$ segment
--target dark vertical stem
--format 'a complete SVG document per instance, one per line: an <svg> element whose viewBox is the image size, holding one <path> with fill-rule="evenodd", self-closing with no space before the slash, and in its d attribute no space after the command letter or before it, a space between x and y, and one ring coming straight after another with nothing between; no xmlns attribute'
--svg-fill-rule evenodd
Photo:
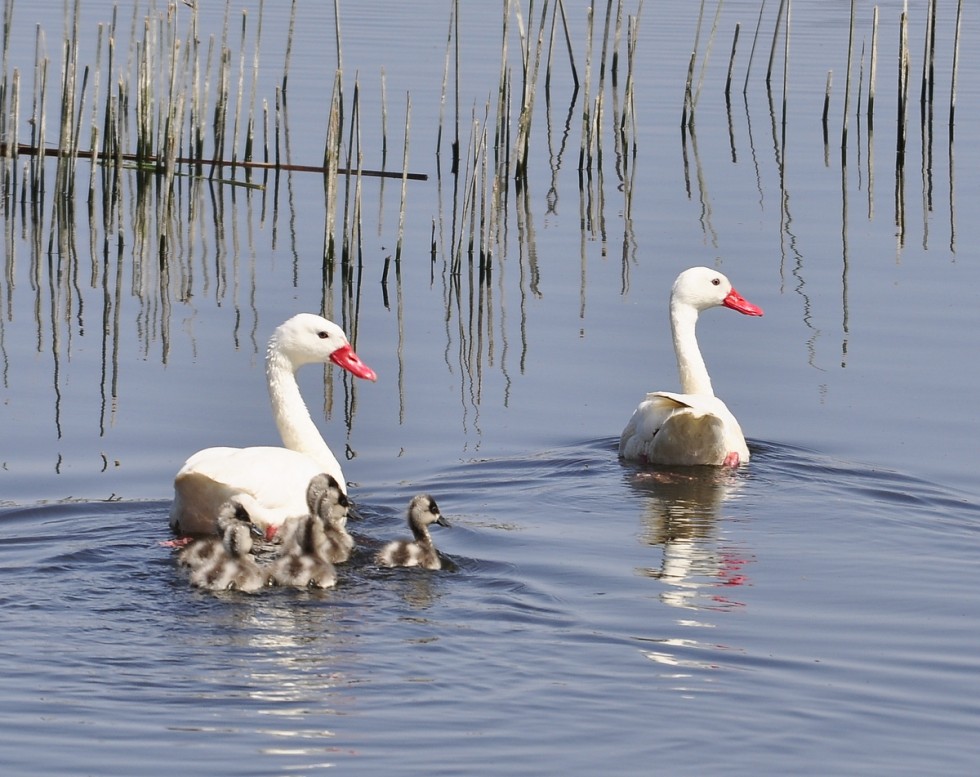
<svg viewBox="0 0 980 777"><path fill-rule="evenodd" d="M733 71L740 28L740 23L736 23L734 33L727 75L725 91L726 100L730 100L730 94Z"/></svg>

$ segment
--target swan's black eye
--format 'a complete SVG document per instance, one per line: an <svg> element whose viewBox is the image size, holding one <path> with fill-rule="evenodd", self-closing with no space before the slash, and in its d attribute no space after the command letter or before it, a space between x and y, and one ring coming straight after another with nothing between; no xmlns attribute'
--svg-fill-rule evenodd
<svg viewBox="0 0 980 777"><path fill-rule="evenodd" d="M317 336L321 339L328 339L329 337L329 333L325 331L318 331Z"/></svg>
<svg viewBox="0 0 980 777"><path fill-rule="evenodd" d="M711 280L712 285L718 286L721 282L719 278L716 277Z"/></svg>

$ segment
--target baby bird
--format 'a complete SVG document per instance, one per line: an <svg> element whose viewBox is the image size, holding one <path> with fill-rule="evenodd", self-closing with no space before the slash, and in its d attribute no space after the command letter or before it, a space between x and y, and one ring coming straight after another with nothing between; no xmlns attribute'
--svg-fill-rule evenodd
<svg viewBox="0 0 980 777"><path fill-rule="evenodd" d="M433 523L448 527L449 523L441 514L438 506L433 498L425 493L414 497L410 502L407 513L408 524L414 536L414 541L404 540L390 542L380 550L376 557L376 562L382 566L395 567L407 567L418 566L432 570L442 569L442 563L432 541L428 528Z"/></svg>
<svg viewBox="0 0 980 777"><path fill-rule="evenodd" d="M217 520L220 537L207 537L196 539L182 549L178 556L178 563L189 568L191 585L213 591L225 590L256 591L268 585L268 575L264 573L251 555L254 535L261 536L261 530L253 524L244 508L238 502L228 502L222 507Z"/></svg>
<svg viewBox="0 0 980 777"><path fill-rule="evenodd" d="M282 541L280 555L273 561L271 576L275 583L282 586L327 588L335 585L337 579L334 564L348 560L354 543L345 529L349 502L334 478L324 473L311 478L307 491L308 516L289 518L281 529Z"/></svg>

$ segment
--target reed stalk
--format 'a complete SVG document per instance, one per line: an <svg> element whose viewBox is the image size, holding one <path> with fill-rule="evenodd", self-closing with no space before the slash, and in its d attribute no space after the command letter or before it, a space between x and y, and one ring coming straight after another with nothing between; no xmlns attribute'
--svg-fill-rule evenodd
<svg viewBox="0 0 980 777"><path fill-rule="evenodd" d="M343 68L340 19L340 0L334 0L335 39L336 44L337 66L337 70L342 72Z"/></svg>
<svg viewBox="0 0 980 777"><path fill-rule="evenodd" d="M403 152L402 181L399 211L399 217L395 259L397 271L400 264L403 243L407 196L407 190L409 155L409 143L411 120L411 95L406 93L406 111Z"/></svg>
<svg viewBox="0 0 980 777"><path fill-rule="evenodd" d="M609 57L608 50L610 38L610 28L611 24L613 0L607 0L607 5L605 17L602 45L599 67L599 77L597 91L597 98L604 93L605 84L606 64Z"/></svg>
<svg viewBox="0 0 980 777"><path fill-rule="evenodd" d="M730 93L737 47L740 30L740 23L736 23L734 31L726 79L725 92L726 99L730 99Z"/></svg>
<svg viewBox="0 0 980 777"><path fill-rule="evenodd" d="M351 198L351 182L353 162L355 155L359 154L359 130L360 120L359 83L355 76L352 99L350 124L347 141L345 182L344 225L342 240L342 262L345 266L350 260L352 245L351 239L353 230L352 214L356 208L356 201L352 207Z"/></svg>
<svg viewBox="0 0 980 777"><path fill-rule="evenodd" d="M244 94L245 57L248 11L243 9L241 16L237 89L233 121L233 126L231 138L231 160L233 164L237 163L238 156L240 125Z"/></svg>
<svg viewBox="0 0 980 777"><path fill-rule="evenodd" d="M963 0L958 0L955 25L954 40L951 74L950 101L948 122L950 143L952 143L954 132L959 56L960 35L962 23L962 12Z"/></svg>
<svg viewBox="0 0 980 777"><path fill-rule="evenodd" d="M783 159L785 165L786 153L786 135L788 92L788 83L791 23L791 0L784 0L786 8L785 13L785 21L783 65L782 102L781 130L782 134L781 141L781 146L783 150Z"/></svg>
<svg viewBox="0 0 980 777"><path fill-rule="evenodd" d="M936 5L935 0L928 0L926 15L926 28L924 38L924 47L920 94L920 111L923 123L925 121L926 109L927 104L931 104L933 96L934 68Z"/></svg>
<svg viewBox="0 0 980 777"><path fill-rule="evenodd" d="M723 5L723 0L718 0L714 17L699 75L697 87L695 91L692 103L692 110L697 105L703 85L706 72L713 46Z"/></svg>
<svg viewBox="0 0 980 777"><path fill-rule="evenodd" d="M701 32L703 20L705 0L700 0L698 16L695 31L695 38L689 63L685 86L684 103L682 113L682 127L686 125L689 121L693 121L694 99L694 91L693 87L695 66L699 49Z"/></svg>
<svg viewBox="0 0 980 777"><path fill-rule="evenodd" d="M788 0L780 0L780 4L777 12L777 16L774 28L766 77L766 81L767 87L771 87L771 77L774 64L779 35L786 6Z"/></svg>
<svg viewBox="0 0 980 777"><path fill-rule="evenodd" d="M583 172L592 165L587 152L591 147L590 130L591 126L590 109L590 99L592 56L593 25L594 11L590 6L586 11L586 47L582 126L579 161L579 168L580 182Z"/></svg>
<svg viewBox="0 0 980 777"><path fill-rule="evenodd" d="M451 8L444 63L442 86L440 96L440 103L436 142L436 160L440 158L445 115L449 72L453 39L454 24L457 11L458 1L454 0ZM505 42L506 40L506 23L508 1L505 5ZM454 145L453 160L455 160L455 149L458 144L458 131L457 140ZM455 161L450 169L455 170Z"/></svg>
<svg viewBox="0 0 980 777"><path fill-rule="evenodd" d="M757 18L757 22L746 70L745 79L743 83L743 95L747 93L748 85L756 48L761 28L761 24L766 3L766 0L763 0L760 6L759 14Z"/></svg>
<svg viewBox="0 0 980 777"><path fill-rule="evenodd" d="M363 167L363 149L360 126L360 112L359 103L356 113L358 118L355 131L351 134L356 136L356 168L353 212L350 220L351 226L351 235L348 242L356 252L358 269L363 268L362 211L362 186L363 178L361 174ZM355 90L355 101L358 94Z"/></svg>
<svg viewBox="0 0 980 777"><path fill-rule="evenodd" d="M856 17L856 10L857 0L851 0L850 7L850 12L848 46L847 65L845 79L845 91L841 135L841 149L842 155L846 156L848 125L850 110L850 96L851 86L852 64L854 45L854 36Z"/></svg>
<svg viewBox="0 0 980 777"><path fill-rule="evenodd" d="M904 167L904 160L906 144L907 110L907 105L909 78L909 49L907 0L904 9L901 15L899 45L897 116L896 164L898 168Z"/></svg>
<svg viewBox="0 0 980 777"><path fill-rule="evenodd" d="M627 30L627 74L624 92L624 107L622 121L622 130L625 134L626 125L631 127L632 146L634 155L636 150L635 142L637 131L635 120L635 103L634 105L636 48L638 37L640 16L642 12L643 0L638 5L636 16L628 19Z"/></svg>
<svg viewBox="0 0 980 777"><path fill-rule="evenodd" d="M895 178L895 222L897 230L897 239L900 246L904 245L905 231L904 173L907 124L907 106L909 79L908 4L906 0L901 16L899 46L898 87Z"/></svg>
<svg viewBox="0 0 980 777"><path fill-rule="evenodd" d="M825 146L827 145L828 139L828 120L831 96L832 80L833 71L828 69L826 81L824 101L822 115L822 126Z"/></svg>
<svg viewBox="0 0 980 777"><path fill-rule="evenodd" d="M284 56L283 73L281 84L281 98L284 103L286 97L290 64L291 64L292 46L294 38L296 14L297 4L298 0L292 0L290 10L289 24Z"/></svg>
<svg viewBox="0 0 980 777"><path fill-rule="evenodd" d="M876 5L873 10L869 76L867 110L868 129L869 133L873 132L874 110L876 87L878 42L878 21L879 19L878 8Z"/></svg>
<svg viewBox="0 0 980 777"><path fill-rule="evenodd" d="M689 61L684 94L684 101L682 113L681 125L682 129L690 123L693 123L693 79L696 62L696 51L692 51Z"/></svg>
<svg viewBox="0 0 980 777"><path fill-rule="evenodd" d="M386 75L385 70L382 66L380 78L381 100L381 137L382 141L381 156L382 159L381 170L385 171L388 146L387 129L387 107L386 84Z"/></svg>
<svg viewBox="0 0 980 777"><path fill-rule="evenodd" d="M556 15L560 13L566 46L569 59L569 64L573 81L573 86L575 92L579 87L579 80L574 58L574 52L568 27L568 23L563 0L557 0L556 7Z"/></svg>
<svg viewBox="0 0 980 777"><path fill-rule="evenodd" d="M258 16L256 24L256 35L252 66L252 78L250 88L248 115L246 131L246 145L244 150L243 159L250 162L253 158L253 154L255 123L255 110L258 88L258 76L260 68L260 52L264 14L264 0L260 0L258 7Z"/></svg>
<svg viewBox="0 0 980 777"><path fill-rule="evenodd" d="M622 41L624 4L623 0L618 0L617 5L617 10L611 68L611 81L614 91L618 85L619 59L619 52Z"/></svg>
<svg viewBox="0 0 980 777"><path fill-rule="evenodd" d="M327 266L332 266L335 256L334 228L336 217L337 173L340 145L342 141L342 113L340 104L342 100L342 74L338 70L335 75L328 117L324 157L325 217L324 228L324 261Z"/></svg>
<svg viewBox="0 0 980 777"><path fill-rule="evenodd" d="M33 99L31 139L31 145L36 148L43 148L45 144L46 132L46 113L45 109L48 60L41 55L44 48L44 33L39 25L36 30L35 45L35 85ZM31 164L31 195L33 202L39 206L43 201L44 184L43 167L43 158L32 157Z"/></svg>
<svg viewBox="0 0 980 777"><path fill-rule="evenodd" d="M536 89L542 51L548 4L545 0L540 19L536 41L533 45L530 36L531 32L530 17L526 39L522 33L523 49L523 65L524 77L522 86L523 98L521 110L518 116L518 129L515 143L514 166L514 178L522 187L527 181L527 165L530 141L530 136ZM518 21L519 29L524 29L518 8Z"/></svg>
<svg viewBox="0 0 980 777"><path fill-rule="evenodd" d="M502 31L501 42L501 63L498 81L495 132L494 137L494 157L495 167L498 171L503 164L505 171L509 169L509 139L508 135L510 122L509 105L509 85L510 71L508 66L510 7L511 0L507 0L504 4L503 16L501 26Z"/></svg>

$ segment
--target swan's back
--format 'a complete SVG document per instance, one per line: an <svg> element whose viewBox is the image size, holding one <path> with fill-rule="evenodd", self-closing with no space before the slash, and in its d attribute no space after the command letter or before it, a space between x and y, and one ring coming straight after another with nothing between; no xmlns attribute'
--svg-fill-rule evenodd
<svg viewBox="0 0 980 777"><path fill-rule="evenodd" d="M749 461L749 453L739 424L722 401L715 396L685 395L657 391L648 395L635 411L621 437L619 450L621 458L653 464L685 466L690 465L720 464L733 454L737 454L739 464Z"/></svg>
<svg viewBox="0 0 980 777"><path fill-rule="evenodd" d="M304 494L311 479L322 472L322 466L307 456L285 448L258 446L247 448L209 448L198 452L188 459L175 478L175 495L171 509L170 526L176 533L199 535L217 533L216 517L222 506L230 501L238 501L248 511L253 523L264 530L276 529L289 517L308 514Z"/></svg>

